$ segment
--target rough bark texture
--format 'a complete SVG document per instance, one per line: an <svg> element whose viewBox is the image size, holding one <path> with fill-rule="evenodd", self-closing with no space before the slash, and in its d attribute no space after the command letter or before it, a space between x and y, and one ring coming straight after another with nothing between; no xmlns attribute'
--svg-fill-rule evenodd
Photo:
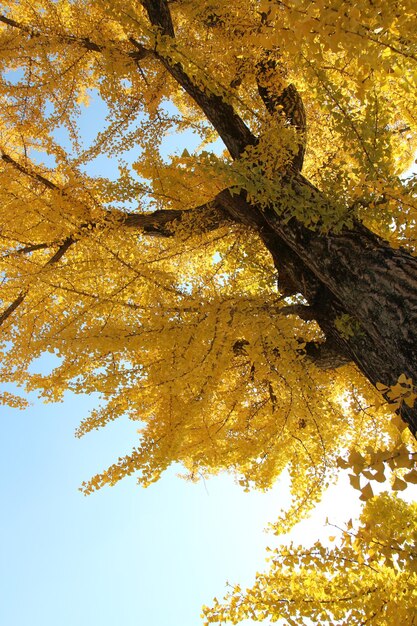
<svg viewBox="0 0 417 626"><path fill-rule="evenodd" d="M384 241L357 222L351 230L336 234L321 234L320 230L312 231L294 218L288 222L281 219L282 207L272 206L265 210L247 203L243 192L238 196L233 196L226 190L216 197L215 205L228 213L231 218L249 225L257 230L273 258L280 275L281 289L288 293L301 292L314 309L316 319L326 335L329 347L352 360L372 383L394 384L402 373L417 381L417 260L403 250L394 250ZM257 139L230 104L219 95L201 87L184 70L180 63L171 59L156 46L153 54L202 110L219 134L234 159L238 159L247 146L255 144ZM304 148L301 143L301 151L291 171L282 173L284 209L292 208L287 204L308 202L307 208L319 213L316 209L328 201L300 172ZM175 30L167 0L141 0L152 26L175 46ZM302 102L293 86L296 96L298 115L292 115L292 103L287 116L288 121L304 132L305 124ZM271 114L280 106L285 111L285 103L262 88L260 81L260 95ZM337 329L335 323L342 314L349 315L355 332L343 335ZM400 411L415 435L417 429L417 409L404 408ZM265 60L258 69L270 67Z"/></svg>
<svg viewBox="0 0 417 626"><path fill-rule="evenodd" d="M272 208L265 212L247 203L243 194L234 197L224 191L221 198L223 207L234 217L256 229L272 256L280 276L281 288L288 293L301 292L312 308L315 318L326 335L328 343L327 351L335 354L334 363L351 359L372 383L394 384L402 373L417 382L417 260L405 251L392 249L387 243L360 224L355 224L354 228L338 234L324 234L308 229L294 219L284 224ZM417 433L417 411L404 405L400 412L413 433ZM352 336L341 335L335 324L342 314L348 315L352 322Z"/></svg>
<svg viewBox="0 0 417 626"><path fill-rule="evenodd" d="M374 385L378 382L388 385L394 384L402 373L417 382L417 260L405 251L392 249L387 243L360 224L355 224L354 228L338 234L322 234L308 229L294 219L284 225L272 210L267 215L268 227L263 228L261 235L275 261L278 271L283 264L295 288L302 293L316 311L316 318L332 345L339 346L341 353L348 355L364 374ZM342 314L347 314L352 321L352 336L341 336L335 324ZM417 410L402 406L401 413L415 435L417 429Z"/></svg>

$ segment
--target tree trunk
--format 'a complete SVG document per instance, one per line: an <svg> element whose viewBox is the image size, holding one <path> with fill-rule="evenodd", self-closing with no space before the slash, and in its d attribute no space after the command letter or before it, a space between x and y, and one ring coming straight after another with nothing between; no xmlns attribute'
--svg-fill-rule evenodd
<svg viewBox="0 0 417 626"><path fill-rule="evenodd" d="M280 276L281 288L289 293L301 292L313 309L315 318L325 333L328 341L354 362L363 373L374 385L379 382L388 386L396 383L402 373L417 383L417 259L404 250L391 248L388 243L357 222L352 229L336 234L311 230L293 218L285 224L275 206L265 210L248 204L241 193L239 198L232 197L223 204L231 214L257 229L264 243L271 253ZM400 411L414 435L417 431L417 410L403 405ZM342 314L349 317L351 332L344 334L336 328Z"/></svg>
<svg viewBox="0 0 417 626"><path fill-rule="evenodd" d="M275 206L265 209L247 204L243 191L239 196L233 196L226 190L219 194L222 206L233 218L255 227L273 257L285 288L290 292L301 292L315 311L317 320L326 335L328 341L353 360L366 377L374 384L378 382L392 386L402 373L417 383L417 260L403 250L394 250L384 241L357 222L351 230L336 234L311 230L293 218L287 223L279 216L291 213L291 203L299 207L301 203L307 203L315 215L320 214L320 206L326 205L330 210L329 201L299 173L305 148L287 172L281 174L284 207ZM175 62L163 47L156 45L152 53L201 109L217 131L234 159L239 159L248 145L256 145L257 138L226 99L210 90L208 84L202 89L179 62ZM174 45L175 41L175 30L167 0L141 0L152 26ZM282 95L270 93L262 83L262 76L258 76L259 93L267 109L272 113L283 104ZM300 97L291 102L289 111L284 108L289 123L298 125L294 118L301 118L301 130L305 131L305 115ZM401 413L415 435L417 430L417 410L402 406ZM352 332L344 335L337 330L337 321L341 315L350 316ZM269 65L266 61L258 65L258 73ZM295 105L299 116L292 115L290 110ZM298 95L294 87L287 95Z"/></svg>

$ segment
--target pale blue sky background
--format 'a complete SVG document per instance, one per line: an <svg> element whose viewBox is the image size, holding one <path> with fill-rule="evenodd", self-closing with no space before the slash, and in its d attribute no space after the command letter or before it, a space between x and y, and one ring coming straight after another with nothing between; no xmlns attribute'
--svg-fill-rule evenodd
<svg viewBox="0 0 417 626"><path fill-rule="evenodd" d="M178 479L175 468L166 473L160 482L146 489L137 486L133 477L86 498L77 490L81 482L109 464L134 445L137 425L128 420L112 423L105 429L78 440L72 435L80 419L94 404L94 398L67 394L64 405L44 405L35 400L33 406L25 412L2 408L1 415L0 481L3 504L0 525L2 542L0 576L0 623L9 626L137 626L193 626L198 624L201 605L223 595L226 581L250 584L257 570L264 569L265 547L277 545L278 539L263 532L268 522L273 520L288 501L288 489L284 479L268 493L246 493L227 476L193 484ZM334 533L333 529L324 527L326 513L335 521L348 518L358 507L357 495L345 484L342 490L331 492L315 516L315 523L304 523L295 534L295 540L309 544L320 534L325 537Z"/></svg>
<svg viewBox="0 0 417 626"><path fill-rule="evenodd" d="M2 508L0 518L1 555L0 566L0 625L9 626L198 626L201 605L223 595L226 581L250 584L256 571L264 568L265 545L275 546L279 541L262 531L276 517L282 507L288 503L288 490L284 479L268 493L246 493L228 477L217 477L205 483L191 484L176 478L177 468L172 468L160 482L145 490L136 486L134 476L87 498L77 490L82 481L105 468L135 445L137 424L126 419L77 440L73 431L95 403L95 397L66 395L64 405L42 405L32 393L33 406L24 412L1 407L0 476ZM315 515L315 522L301 525L294 538L309 544L320 534L325 537L335 531L323 527L326 515L339 522L358 511L358 494L344 483L340 489L329 494ZM81 127L87 138L102 123L104 107L96 100L81 120ZM118 174L114 163L102 156L88 173ZM182 150L189 142L183 137L167 141L167 150Z"/></svg>
<svg viewBox="0 0 417 626"><path fill-rule="evenodd" d="M193 485L177 479L174 471L168 473L161 482L146 490L137 487L133 478L86 498L77 490L82 481L111 462L132 446L136 433L135 423L127 421L112 424L107 429L81 440L74 439L73 432L80 418L93 403L93 399L68 396L63 406L36 404L26 412L3 409L1 415L2 437L0 455L0 469L3 509L0 521L2 542L0 623L12 626L73 626L110 625L186 626L197 623L201 604L222 593L226 579L249 581L256 569L262 567L267 538L261 530L279 509L279 488L272 494L246 494L229 480L219 479Z"/></svg>

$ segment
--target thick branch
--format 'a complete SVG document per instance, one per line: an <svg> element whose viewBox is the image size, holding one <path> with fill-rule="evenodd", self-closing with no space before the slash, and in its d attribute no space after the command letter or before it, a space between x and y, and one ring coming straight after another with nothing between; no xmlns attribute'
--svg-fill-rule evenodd
<svg viewBox="0 0 417 626"><path fill-rule="evenodd" d="M279 66L278 62L269 58L261 60L257 65L257 80L258 92L268 111L272 115L279 113L283 115L288 124L295 127L299 134L299 146L298 151L294 156L292 163L292 168L297 172L301 171L303 164L306 145L306 114L303 102L299 93L293 84L289 84L283 89L281 85L282 81L279 76ZM272 86L273 82L277 83L277 89Z"/></svg>
<svg viewBox="0 0 417 626"><path fill-rule="evenodd" d="M32 38L44 37L48 37L48 34L44 34L40 31L3 15L0 15L0 22L26 33ZM66 43L76 43L88 50L100 52L105 48L93 42L88 38L80 38L75 36L69 35L55 34L62 41Z"/></svg>
<svg viewBox="0 0 417 626"><path fill-rule="evenodd" d="M196 218L193 227L194 232L199 229L198 218L201 218L201 232L207 232L217 229L224 223L235 219L226 208L226 199L231 195L227 189L216 195L213 200L197 207L181 210L160 210L150 213L145 213L103 212L103 221L95 222L91 221L81 224L78 230L70 235L68 239L74 242L79 238L81 231L107 227L114 222L115 216L118 225L130 228L136 228L142 230L144 234L165 237L170 237L174 234L175 228L174 224L180 222L185 218L191 216ZM0 158L22 174L42 184L48 189L58 192L63 196L67 193L49 179L30 168L23 165L5 153L1 153ZM15 251L14 254L27 254L37 250L43 249L57 245L57 242L46 243L42 242L28 245ZM9 253L5 256L9 256L14 253ZM174 228L169 228L170 224Z"/></svg>
<svg viewBox="0 0 417 626"><path fill-rule="evenodd" d="M64 241L60 246L56 252L47 262L44 267L55 264L56 263L62 258L70 247L76 241L73 237L69 236Z"/></svg>
<svg viewBox="0 0 417 626"><path fill-rule="evenodd" d="M6 319L14 312L24 300L27 294L27 292L22 292L0 315L0 327Z"/></svg>
<svg viewBox="0 0 417 626"><path fill-rule="evenodd" d="M82 232L89 232L93 229L111 227L123 227L132 228L142 231L144 235L160 237L171 237L175 235L176 226L185 218L192 216L197 218L196 222L192 229L194 233L198 231L198 216L201 216L201 232L209 232L219 228L226 223L232 221L230 217L221 207L215 198L212 202L191 209L177 210L159 210L152 213L119 213L115 222L115 213L107 214L104 222L90 222L82 224L77 232L73 233L66 241L76 242L81 236ZM2 258L6 258L16 255L29 254L35 251L51 248L57 245L57 241L31 244L5 254ZM61 256L66 252L67 248L62 251Z"/></svg>
<svg viewBox="0 0 417 626"><path fill-rule="evenodd" d="M7 154L1 152L1 160L11 165L15 169L19 171L29 177L41 183L46 187L52 190L60 191L59 187L54 183L40 174L31 170L24 166L19 163L14 159Z"/></svg>
<svg viewBox="0 0 417 626"><path fill-rule="evenodd" d="M158 26L163 34L171 37L175 37L174 28L168 4L165 0L142 0L142 4L146 10L152 24Z"/></svg>
<svg viewBox="0 0 417 626"><path fill-rule="evenodd" d="M193 226L193 233L198 230L198 217L202 218L202 231L207 232L218 228L227 221L231 221L230 215L221 207L221 193L211 202L192 209L182 210L162 210L147 214L125 213L120 213L117 217L116 223L117 227L121 226L139 229L146 235L155 236L172 237L175 233L175 227L186 217L192 216L197 218L196 222ZM81 231L91 232L91 228L104 227L111 225L115 226L114 214L108 214L109 219L100 224L91 222L81 225L78 232L68 236L53 255L44 265L42 269L55 264L63 257L68 250L81 237ZM0 327L20 305L25 299L29 291L28 289L21 293L0 315ZM16 254L30 253L37 250L46 249L58 244L54 243L40 243L27 246L16 251ZM18 170L27 174L24 168ZM47 179L43 179L43 184L48 183ZM53 185L53 189L60 189Z"/></svg>
<svg viewBox="0 0 417 626"><path fill-rule="evenodd" d="M141 229L145 235L169 237L174 236L176 227L181 221L190 217L195 218L193 221L193 232L198 232L200 228L202 232L207 232L215 230L227 222L231 222L231 218L222 206L220 193L210 202L190 209L178 210L159 210L152 213L130 213L120 215L120 225L127 227ZM199 218L201 218L201 225L199 226Z"/></svg>
<svg viewBox="0 0 417 626"><path fill-rule="evenodd" d="M153 56L159 59L167 70L201 108L221 137L233 158L237 158L244 150L247 145L252 145L256 143L256 139L249 129L236 113L231 105L226 103L221 96L211 92L207 89L203 90L187 75L179 63L173 63L171 59L157 51L147 49L133 38L129 39L136 49L126 54L132 59L137 62L148 56ZM163 35L174 38L174 31L168 6L165 0L143 0L143 4L148 13L152 25L157 27ZM71 35L58 34L53 35L60 39L63 43L76 44L88 50L101 53L105 47L95 43L88 38L81 38ZM49 35L5 16L0 16L0 21L11 27L16 28L28 34L29 37L48 37Z"/></svg>
<svg viewBox="0 0 417 626"><path fill-rule="evenodd" d="M157 48L155 53L169 72L198 105L219 134L233 158L238 158L248 145L256 144L256 139L244 122L235 112L232 106L224 101L222 97L211 92L208 88L202 89L186 74L179 62L175 63ZM164 36L174 38L174 33L168 5L166 0L142 0L143 5L147 11L151 24L159 29Z"/></svg>
<svg viewBox="0 0 417 626"><path fill-rule="evenodd" d="M119 226L141 229L144 234L168 237L173 236L175 228L173 224L178 224L184 217L192 215L197 217L201 216L204 230L212 230L217 228L224 222L231 219L227 212L223 211L219 199L215 198L213 202L202 205L193 209L183 210L162 210L147 214L145 213L140 214L132 213L125 214L121 211L116 222ZM57 250L45 264L43 268L57 263L80 237L82 231L90 232L91 228L104 227L114 223L114 214L104 214L105 220L99 223L91 222L81 224L78 231L68 236L59 246ZM48 189L64 195L64 191L46 177L22 165L5 153L1 153L0 158L19 172L41 184ZM27 289L20 293L16 299L0 314L0 327L24 301L29 290ZM57 242L51 243L38 243L26 246L16 251L16 254L28 254L35 251L55 246Z"/></svg>
<svg viewBox="0 0 417 626"><path fill-rule="evenodd" d="M0 22L29 34L31 36L37 36L37 32L33 29L26 25L20 23L15 20L12 19L2 15L0 15Z"/></svg>
<svg viewBox="0 0 417 626"><path fill-rule="evenodd" d="M30 289L26 289L25 291L21 292L17 298L0 314L0 327L20 305L25 299ZM72 237L68 237L59 247L53 256L44 264L43 269L49 266L57 263L65 254L69 248L75 241Z"/></svg>
<svg viewBox="0 0 417 626"><path fill-rule="evenodd" d="M4 259L12 256L28 254L32 252L52 247L53 244L43 243L36 244L31 244L5 254L1 257Z"/></svg>

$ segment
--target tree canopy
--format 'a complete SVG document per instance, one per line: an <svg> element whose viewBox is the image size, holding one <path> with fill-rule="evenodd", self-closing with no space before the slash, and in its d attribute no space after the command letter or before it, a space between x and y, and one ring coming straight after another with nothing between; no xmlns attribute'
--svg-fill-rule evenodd
<svg viewBox="0 0 417 626"><path fill-rule="evenodd" d="M285 468L291 473L293 504L276 524L277 531L291 527L311 509L342 467L351 469L351 481L364 501L372 497L372 482L390 477L395 491L416 480L415 459L417 351L417 176L410 172L417 146L417 36L414 1L266 0L139 0L5 1L0 16L0 113L1 381L38 391L46 401L58 401L66 390L101 394L100 406L80 423L78 437L126 414L139 424L137 447L83 485L86 494L136 472L140 484L149 485L172 463L180 463L190 481L225 470L233 472L243 488L267 489ZM107 111L98 135L86 141L82 127L83 111L100 101ZM50 374L36 374L36 358L46 352L59 358ZM166 153L166 138L170 134L189 139L189 148ZM5 391L1 402L23 407L24 399ZM111 177L99 172L104 161L113 165ZM345 546L333 557L338 562L353 547Z"/></svg>

